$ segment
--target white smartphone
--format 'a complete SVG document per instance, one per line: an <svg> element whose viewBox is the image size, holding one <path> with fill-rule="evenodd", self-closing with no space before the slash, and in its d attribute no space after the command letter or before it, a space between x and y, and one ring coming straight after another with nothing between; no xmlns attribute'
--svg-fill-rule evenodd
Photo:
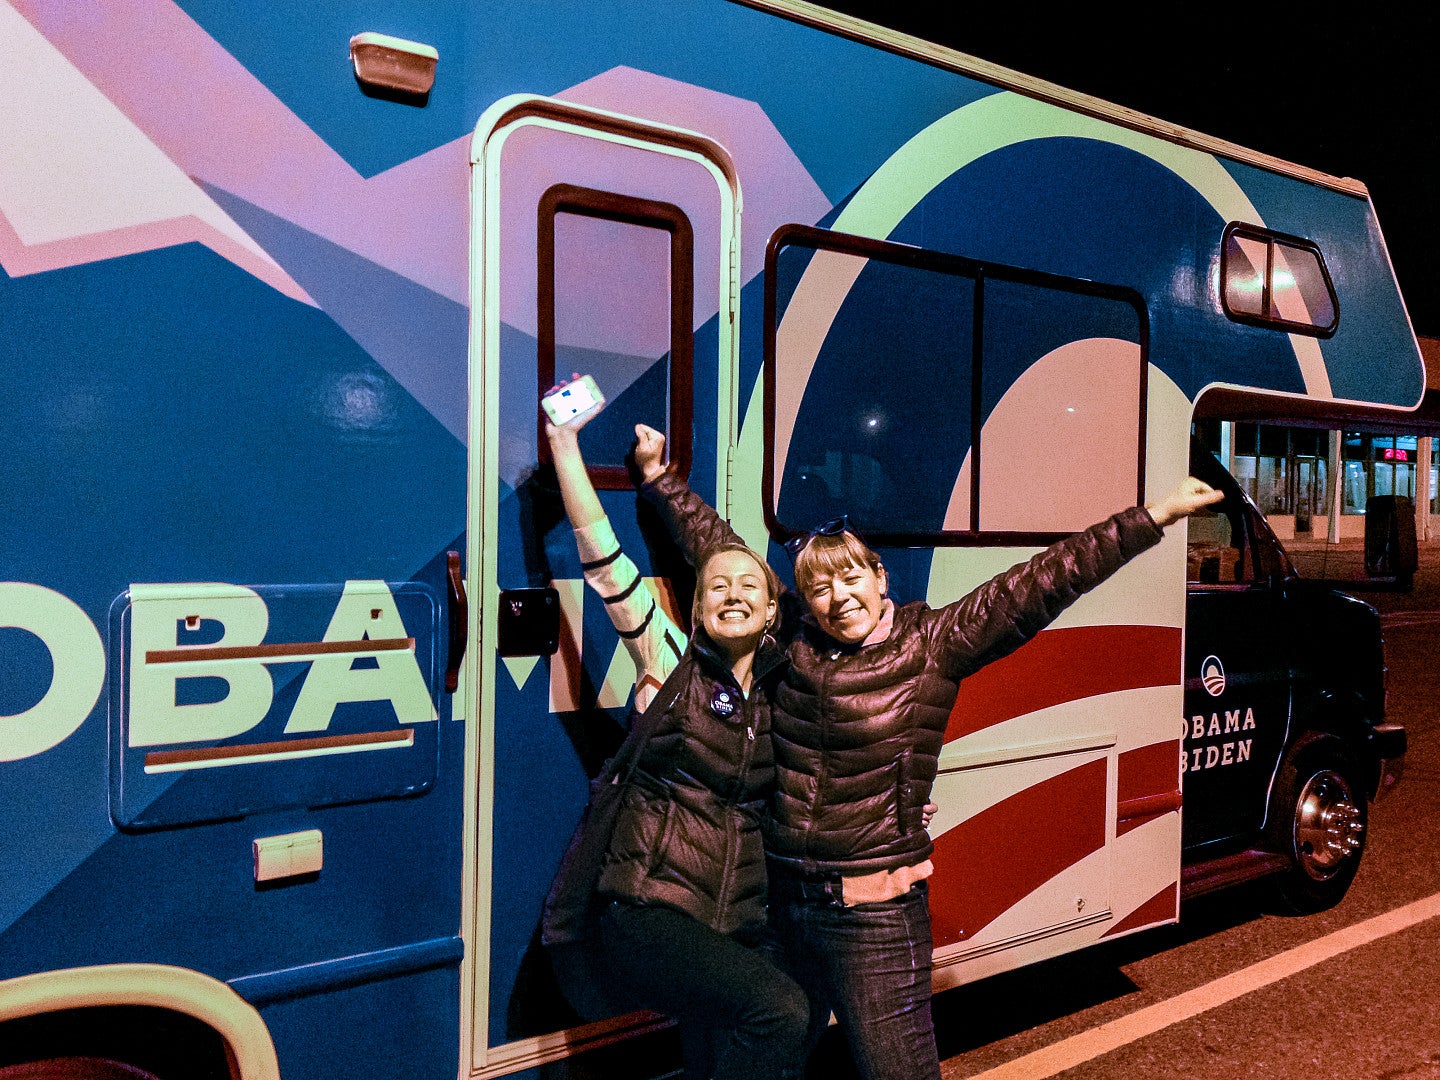
<svg viewBox="0 0 1440 1080"><path fill-rule="evenodd" d="M561 384L541 398L541 404L553 424L563 426L583 416L590 416L603 405L605 400L593 378L587 374L567 383Z"/></svg>

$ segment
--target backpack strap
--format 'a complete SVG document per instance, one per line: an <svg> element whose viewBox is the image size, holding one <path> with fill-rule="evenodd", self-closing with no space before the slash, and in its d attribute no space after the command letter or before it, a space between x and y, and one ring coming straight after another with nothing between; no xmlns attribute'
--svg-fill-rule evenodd
<svg viewBox="0 0 1440 1080"><path fill-rule="evenodd" d="M684 690L695 662L693 653L687 650L665 681L647 708L632 721L627 737L597 778L598 783L627 784L639 764L644 749L649 740L658 729L664 717Z"/></svg>

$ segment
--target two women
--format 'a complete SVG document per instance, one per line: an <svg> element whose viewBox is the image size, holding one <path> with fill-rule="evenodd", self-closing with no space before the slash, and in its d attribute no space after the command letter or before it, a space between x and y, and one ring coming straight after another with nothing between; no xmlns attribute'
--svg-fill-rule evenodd
<svg viewBox="0 0 1440 1080"><path fill-rule="evenodd" d="M845 1030L859 1071L868 1080L938 1080L940 1074L930 1010L932 947L926 885L933 846L921 818L936 772L946 723L963 678L1028 641L1083 593L1097 586L1129 560L1160 541L1162 528L1221 496L1193 478L1150 509L1135 507L1058 543L944 608L893 603L881 559L841 520L793 541L796 583L808 606L782 617L780 637L790 660L775 694L774 739L778 779L767 846L770 858L771 924L789 971L803 985L811 1004L810 1049L833 1011ZM642 427L635 455L646 482L641 492L656 504L688 557L738 537L722 519L663 466L663 435Z"/></svg>
<svg viewBox="0 0 1440 1080"><path fill-rule="evenodd" d="M776 1079L800 1066L809 1008L802 989L763 955L759 947L766 920L766 871L760 824L774 790L775 773L771 739L771 700L786 659L769 635L778 611L779 583L766 563L737 540L726 538L696 555L697 579L687 673L670 701L657 704L665 712L644 748L615 825L598 887L605 904L598 927L605 968L626 1001L669 1015L679 1021L688 1077ZM686 634L665 613L619 546L590 481L576 440L584 415L563 426L546 427L564 505L575 532L586 580L599 595L637 665L636 709L645 710L687 652Z"/></svg>

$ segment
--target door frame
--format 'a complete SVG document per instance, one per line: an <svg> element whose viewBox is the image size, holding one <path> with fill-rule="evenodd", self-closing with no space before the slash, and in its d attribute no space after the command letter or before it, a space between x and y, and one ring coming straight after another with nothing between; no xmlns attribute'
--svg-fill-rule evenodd
<svg viewBox="0 0 1440 1080"><path fill-rule="evenodd" d="M716 505L722 515L729 511L729 464L737 440L741 193L738 173L726 149L705 134L539 95L519 94L497 100L480 118L471 142L470 231L469 456L467 492L466 589L478 602L469 604L468 647L455 700L466 722L461 935L466 945L461 969L459 1077L496 1076L539 1065L656 1025L656 1019L620 1018L493 1047L489 1046L489 958L494 792L493 757L495 649L498 601L497 563L500 316L500 163L507 136L525 127L540 127L694 162L708 171L716 182L720 201L718 341L718 400L721 418L716 431Z"/></svg>

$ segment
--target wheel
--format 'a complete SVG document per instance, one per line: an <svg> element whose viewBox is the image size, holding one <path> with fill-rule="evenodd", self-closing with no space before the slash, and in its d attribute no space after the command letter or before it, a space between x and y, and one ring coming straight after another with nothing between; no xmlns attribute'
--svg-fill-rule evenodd
<svg viewBox="0 0 1440 1080"><path fill-rule="evenodd" d="M65 1057L0 1067L0 1080L160 1080L154 1074L146 1070L114 1060L90 1057Z"/></svg>
<svg viewBox="0 0 1440 1080"><path fill-rule="evenodd" d="M1276 881L1282 902L1297 913L1313 913L1332 907L1343 898L1358 868L1364 848L1367 819L1366 800L1358 780L1359 771L1349 754L1335 741L1328 740L1295 750L1285 761L1277 788L1272 836L1279 850L1291 859L1293 867Z"/></svg>

